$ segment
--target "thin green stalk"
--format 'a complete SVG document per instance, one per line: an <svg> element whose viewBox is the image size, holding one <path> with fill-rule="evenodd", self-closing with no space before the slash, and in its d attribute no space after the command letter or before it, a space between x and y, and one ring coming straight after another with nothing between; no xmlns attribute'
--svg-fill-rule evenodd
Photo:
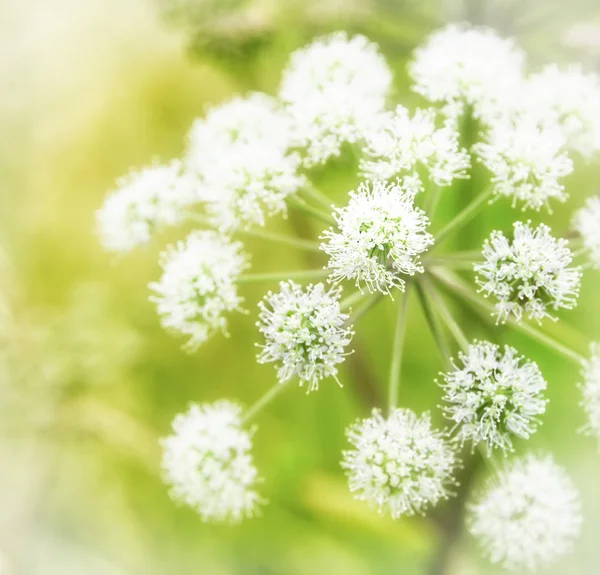
<svg viewBox="0 0 600 575"><path fill-rule="evenodd" d="M345 298L340 302L340 310L344 311L350 308L354 305L362 301L366 296L366 294L362 292L357 290L356 292Z"/></svg>
<svg viewBox="0 0 600 575"><path fill-rule="evenodd" d="M326 277L330 274L326 269L313 269L311 270L287 271L266 273L248 274L243 275L238 278L237 283L244 284L251 283L275 281L295 280L296 279L318 279Z"/></svg>
<svg viewBox="0 0 600 575"><path fill-rule="evenodd" d="M204 225L209 226L211 226L211 223L209 219L206 215L200 214L193 212L187 212L186 211L185 216L188 220Z"/></svg>
<svg viewBox="0 0 600 575"><path fill-rule="evenodd" d="M308 196L313 199L323 207L328 210L331 210L332 202L330 198L325 194L317 188L310 182L307 182L300 191L304 192Z"/></svg>
<svg viewBox="0 0 600 575"><path fill-rule="evenodd" d="M273 386L262 396L243 413L241 419L242 424L246 423L250 420L261 410L283 391L289 385L286 383L278 383Z"/></svg>
<svg viewBox="0 0 600 575"><path fill-rule="evenodd" d="M273 232L269 232L261 229L251 229L249 230L240 230L240 233L244 235L272 241L274 242L283 244L303 250L316 252L320 252L319 245L318 243L310 240L305 240Z"/></svg>
<svg viewBox="0 0 600 575"><path fill-rule="evenodd" d="M433 184L431 188L427 192L423 208L429 218L430 222L432 220L440 198L441 194L441 186Z"/></svg>
<svg viewBox="0 0 600 575"><path fill-rule="evenodd" d="M404 295L398 305L392 355L389 378L389 391L388 404L390 412L396 408L400 383L401 368L408 311L408 304L410 288L411 283L407 283Z"/></svg>
<svg viewBox="0 0 600 575"><path fill-rule="evenodd" d="M433 286L429 286L431 296L434 301L441 316L448 329L452 334L456 341L462 351L466 351L469 346L469 342L463 331L438 292Z"/></svg>
<svg viewBox="0 0 600 575"><path fill-rule="evenodd" d="M423 310L425 316L445 367L449 368L450 349L441 325L440 325L438 316L433 308L431 300L424 287L425 280L419 280L416 284L417 291Z"/></svg>
<svg viewBox="0 0 600 575"><path fill-rule="evenodd" d="M481 193L446 225L435 236L436 245L438 245L450 235L451 233L456 231L473 219L478 212L491 197L493 194L493 188L491 185Z"/></svg>
<svg viewBox="0 0 600 575"><path fill-rule="evenodd" d="M359 305L353 310L348 322L354 324L358 322L360 318L362 318L368 312L383 298L383 294L377 293L379 294L373 294L369 297L368 297Z"/></svg>
<svg viewBox="0 0 600 575"><path fill-rule="evenodd" d="M332 215L324 212L319 209L312 206L300 198L296 196L289 196L286 200L291 206L303 211L312 216L330 225L336 225L336 222Z"/></svg>

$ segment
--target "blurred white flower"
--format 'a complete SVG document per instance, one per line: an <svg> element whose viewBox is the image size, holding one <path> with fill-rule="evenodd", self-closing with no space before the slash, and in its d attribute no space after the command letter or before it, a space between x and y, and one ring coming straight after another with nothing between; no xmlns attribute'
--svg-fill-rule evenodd
<svg viewBox="0 0 600 575"><path fill-rule="evenodd" d="M574 539L579 535L582 520L579 495L574 485L561 467L556 464L550 456L538 457L529 455L506 467L490 484L487 490L477 502L470 506L469 530L479 541L480 545L493 563L500 563L503 567L521 573L525 570L533 571L556 560L568 552Z"/></svg>
<svg viewBox="0 0 600 575"><path fill-rule="evenodd" d="M331 281L337 282L352 278L360 289L363 283L370 292L379 291L389 295L393 288L404 289L405 282L399 275L413 275L424 270L418 256L433 244L433 237L427 231L429 220L423 211L414 205L415 191L400 181L389 183L378 181L371 183L362 183L357 191L350 192L350 199L347 206L336 209L334 216L337 223L338 230L331 229L323 231L321 249L331 257L327 266L331 271Z"/></svg>
<svg viewBox="0 0 600 575"><path fill-rule="evenodd" d="M409 72L415 82L413 89L431 102L448 104L447 109L456 112L463 112L465 105L471 107L475 116L486 115L488 107L494 107L497 101L517 88L521 80L525 57L523 51L516 46L513 40L500 38L493 30L486 28L473 28L466 25L452 24L433 33L415 52L413 61L409 64Z"/></svg>
<svg viewBox="0 0 600 575"><path fill-rule="evenodd" d="M449 186L455 178L468 178L466 171L470 166L470 157L466 150L460 148L458 131L455 122L446 120L440 128L436 128L437 111L433 109L422 110L418 108L412 118L406 108L399 106L394 111L382 114L371 130L367 132L365 145L363 152L367 157L361 161L361 169L367 178L373 180L389 180L394 177L409 174L416 174L419 165L426 166L431 181L440 186Z"/></svg>
<svg viewBox="0 0 600 575"><path fill-rule="evenodd" d="M543 394L547 384L535 362L527 361L513 348L507 345L502 352L499 346L488 342L476 342L468 347L467 353L459 353L460 367L453 362L454 370L442 375L446 416L455 423L458 429L457 438L461 443L472 441L474 446L483 441L489 454L496 447L506 451L513 451L511 434L526 439L537 430L537 417L545 412L546 404Z"/></svg>
<svg viewBox="0 0 600 575"><path fill-rule="evenodd" d="M545 317L552 317L547 310L572 309L576 305L580 286L581 272L579 267L569 267L573 258L566 239L554 239L549 227L543 224L534 229L528 223L514 222L514 238L511 242L501 231L493 231L490 238L485 241L483 249L484 263L475 265L474 269L477 274L476 281L486 297L493 295L497 300L495 316L499 322L503 323L512 316L520 322L524 313L540 322Z"/></svg>
<svg viewBox="0 0 600 575"><path fill-rule="evenodd" d="M557 126L539 125L525 118L515 119L502 118L491 123L484 142L476 143L473 148L479 159L493 174L491 179L495 194L511 198L514 207L519 202L524 210L529 208L538 210L545 205L550 212L549 200L565 201L567 197L560 179L570 174L573 170L573 163L564 150L565 140Z"/></svg>
<svg viewBox="0 0 600 575"><path fill-rule="evenodd" d="M350 38L342 31L318 39L293 53L283 75L280 91L280 96L292 118L294 135L298 145L307 150L306 165L312 165L322 163L332 156L340 154L342 144L346 142L355 143L384 108L392 79L388 65L375 44L360 35Z"/></svg>
<svg viewBox="0 0 600 575"><path fill-rule="evenodd" d="M183 173L182 164L178 161L174 161L167 165L154 165L132 172L118 180L116 190L110 193L101 208L96 212L97 228L101 244L107 250L123 252L131 250L141 244L149 242L154 232L162 226L174 225L183 220L185 207L199 200L198 182L191 175Z"/></svg>
<svg viewBox="0 0 600 575"><path fill-rule="evenodd" d="M378 410L374 409L370 418L360 420L348 428L346 435L355 448L343 452L342 467L346 470L350 489L358 500L365 501L378 508L380 513L387 512L395 519L403 515L421 513L429 506L448 496L448 487L453 481L451 476L455 463L455 453L439 432L432 429L429 416L425 414L419 417L408 409L394 409L386 420Z"/></svg>
<svg viewBox="0 0 600 575"><path fill-rule="evenodd" d="M307 393L318 389L320 380L330 376L337 380L337 365L343 361L348 353L345 349L352 339L353 333L345 324L349 316L341 312L339 301L341 289L335 288L328 291L322 283L310 285L305 289L291 281L280 283L280 293L269 292L259 304L260 312L258 326L265 339L265 345L258 345L263 349L257 358L260 363L277 362L279 382L283 383L294 377L298 377L300 386L307 384Z"/></svg>
<svg viewBox="0 0 600 575"><path fill-rule="evenodd" d="M587 417L587 421L584 430L586 434L595 437L600 441L600 343L593 343L591 346L591 357L582 362L582 373L583 381L580 385L583 397L582 406Z"/></svg>
<svg viewBox="0 0 600 575"><path fill-rule="evenodd" d="M186 348L193 351L215 332L221 330L226 332L227 321L224 314L235 310L239 311L242 300L237 292L236 281L243 270L249 266L247 257L242 251L242 243L228 240L216 232L203 231L190 234L185 240L167 248L161 255L162 276L158 282L149 284L154 294L150 299L156 303L161 322L166 329L189 336Z"/></svg>
<svg viewBox="0 0 600 575"><path fill-rule="evenodd" d="M594 196L587 199L585 206L577 211L574 216L573 223L574 227L581 236L583 240L584 247L589 253L590 261L594 267L600 269L600 196Z"/></svg>
<svg viewBox="0 0 600 575"><path fill-rule="evenodd" d="M206 521L237 523L243 519L255 515L259 506L263 501L255 490L258 478L251 454L251 433L242 429L241 417L242 409L237 405L227 401L219 401L213 404L191 405L188 411L175 417L172 424L173 433L160 441L163 448L162 467L165 481L170 487L171 497L176 501L190 506Z"/></svg>

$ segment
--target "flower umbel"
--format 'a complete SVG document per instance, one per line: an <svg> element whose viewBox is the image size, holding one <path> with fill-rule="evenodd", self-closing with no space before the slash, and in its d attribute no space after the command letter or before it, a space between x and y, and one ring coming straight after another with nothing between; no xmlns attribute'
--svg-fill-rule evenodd
<svg viewBox="0 0 600 575"><path fill-rule="evenodd" d="M511 435L527 439L537 428L537 417L544 413L547 401L542 397L547 384L536 363L528 361L510 346L505 346L503 351L498 345L487 342L474 342L465 353L459 353L460 367L453 363L453 370L443 375L444 409L446 416L455 423L458 429L457 438L461 443L472 440L473 446L483 441L489 454L495 448L512 451Z"/></svg>
<svg viewBox="0 0 600 575"><path fill-rule="evenodd" d="M582 362L582 371L583 381L580 385L583 397L582 406L587 417L587 421L584 430L586 434L595 437L600 443L600 343L593 343L591 347L591 357Z"/></svg>
<svg viewBox="0 0 600 575"><path fill-rule="evenodd" d="M581 235L585 249L588 251L591 263L595 268L600 269L600 196L594 196L587 199L585 206L576 212L573 221L574 228Z"/></svg>
<svg viewBox="0 0 600 575"><path fill-rule="evenodd" d="M448 496L448 485L452 483L451 475L455 464L455 454L439 432L432 429L429 416L425 414L419 417L408 409L394 409L388 418L384 418L379 410L374 409L370 418L359 420L347 430L347 436L354 449L343 452L342 467L346 470L350 489L358 500L365 501L378 508L380 513L387 512L395 519L403 515L411 515L422 512L429 506Z"/></svg>
<svg viewBox="0 0 600 575"><path fill-rule="evenodd" d="M191 405L188 411L175 417L172 424L173 434L161 440L163 451L162 466L165 482L171 486L170 492L173 499L191 507L206 521L237 523L243 519L256 515L259 505L264 502L255 490L258 480L258 474L252 460L251 450L252 446L251 433L241 428L241 407L225 400L213 404Z"/></svg>
<svg viewBox="0 0 600 575"><path fill-rule="evenodd" d="M332 376L337 380L337 365L343 361L348 353L345 349L352 339L353 331L345 325L349 316L341 312L339 302L341 289L334 288L327 291L323 284L310 285L305 289L293 282L281 282L279 293L268 292L264 302L259 302L260 312L258 326L265 339L265 344L260 346L262 350L258 357L260 363L274 362L278 363L278 377L281 384L294 377L298 377L300 386L307 384L307 393L317 389L320 381L326 377Z"/></svg>
<svg viewBox="0 0 600 575"><path fill-rule="evenodd" d="M493 563L500 563L506 568L520 572L525 569L532 571L557 559L567 553L573 541L579 533L582 519L578 491L561 467L556 464L550 456L538 457L529 455L508 465L490 484L486 492L470 509L471 515L468 522L470 532L478 539L483 549Z"/></svg>
<svg viewBox="0 0 600 575"><path fill-rule="evenodd" d="M514 226L514 236L512 242L500 231L494 231L490 239L485 241L483 249L484 263L475 265L474 269L477 274L476 281L486 297L493 295L498 301L495 314L497 321L503 323L511 316L520 322L524 313L540 322L545 317L553 317L546 310L571 309L575 306L579 292L581 273L580 268L570 266L573 258L566 239L554 239L549 227L543 224L534 229L528 223L516 222Z"/></svg>
<svg viewBox="0 0 600 575"><path fill-rule="evenodd" d="M419 257L433 242L433 238L427 230L429 221L425 213L414 205L415 192L400 181L391 183L377 182L361 184L358 190L350 193L350 201L346 207L336 209L337 230L330 229L323 232L321 249L330 256L328 266L331 271L331 280L337 282L347 279L353 279L359 288L363 283L370 292L379 291L389 295L394 288L404 289L405 281L398 275L412 275L424 271Z"/></svg>

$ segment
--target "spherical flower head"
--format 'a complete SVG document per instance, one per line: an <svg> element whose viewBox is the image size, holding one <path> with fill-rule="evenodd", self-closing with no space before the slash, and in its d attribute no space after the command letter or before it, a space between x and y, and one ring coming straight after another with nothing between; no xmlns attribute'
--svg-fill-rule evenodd
<svg viewBox="0 0 600 575"><path fill-rule="evenodd" d="M477 539L492 562L501 564L505 568L521 573L525 570L533 571L556 560L568 552L574 539L578 536L582 522L579 495L574 485L561 467L556 464L550 456L535 456L529 455L508 465L489 485L487 490L479 500L470 506L469 530Z"/></svg>
<svg viewBox="0 0 600 575"><path fill-rule="evenodd" d="M589 254L590 261L594 268L600 269L600 196L594 196L587 199L585 206L576 212L573 221L573 226L583 239L583 243L585 248Z"/></svg>
<svg viewBox="0 0 600 575"><path fill-rule="evenodd" d="M361 170L369 180L387 180L408 174L416 174L419 166L425 167L432 182L440 186L450 186L454 179L468 177L466 170L470 167L470 156L459 144L459 135L455 122L446 120L440 128L436 127L437 110L432 109L422 110L418 109L411 118L407 109L399 105L395 111L382 114L373 129L367 132L363 152L367 158L361 160Z"/></svg>
<svg viewBox="0 0 600 575"><path fill-rule="evenodd" d="M227 154L233 148L257 144L266 145L285 151L291 142L290 119L276 99L262 93L251 93L244 97L236 97L209 110L206 117L195 120L189 132L185 161L187 167L202 179L205 175L206 170L212 171L213 164L220 161L222 154Z"/></svg>
<svg viewBox="0 0 600 575"><path fill-rule="evenodd" d="M117 187L106 199L103 206L96 213L98 233L101 243L105 249L118 252L126 252L142 244L148 243L156 231L162 227L179 223L183 219L185 207L199 200L197 180L183 171L181 163L176 160L166 165L153 165L130 173L117 181Z"/></svg>
<svg viewBox="0 0 600 575"><path fill-rule="evenodd" d="M338 366L348 353L346 349L352 339L353 331L345 325L350 316L341 312L339 301L341 290L337 288L327 290L323 284L310 285L304 289L293 281L281 282L279 293L269 292L263 302L259 303L260 312L258 326L265 339L258 361L262 363L275 362L277 366L277 374L281 383L287 382L294 377L298 377L300 386L307 384L307 393L318 389L320 380L331 376L337 380Z"/></svg>
<svg viewBox="0 0 600 575"><path fill-rule="evenodd" d="M486 28L474 28L464 25L452 24L433 33L415 52L413 60L409 66L409 72L415 82L413 89L431 102L448 104L448 109L461 113L466 105L471 107L475 116L480 116L504 94L515 89L520 84L525 58L523 51L516 46L513 40L500 38L493 30Z"/></svg>
<svg viewBox="0 0 600 575"><path fill-rule="evenodd" d="M448 497L448 487L452 482L452 472L455 465L455 453L439 432L432 429L429 416L425 414L419 417L408 409L394 409L386 420L379 410L374 409L370 418L360 420L348 428L346 435L355 448L343 452L342 467L346 470L350 489L357 499L367 502L378 509L380 513L388 513L395 519L401 516L421 513L429 506L434 505L440 500Z"/></svg>
<svg viewBox="0 0 600 575"><path fill-rule="evenodd" d="M191 507L200 515L203 521L237 523L243 519L254 516L263 501L254 488L259 480L251 455L251 433L242 428L241 407L228 401L219 401L213 404L191 405L188 411L175 417L172 424L173 433L160 441L163 449L162 466L165 481L170 487L171 497L176 501Z"/></svg>
<svg viewBox="0 0 600 575"><path fill-rule="evenodd" d="M169 248L161 254L162 276L158 282L149 285L154 294L150 299L156 303L163 327L174 332L189 336L189 340L185 347L192 352L218 330L226 333L226 313L236 310L240 311L242 299L237 292L236 281L241 273L249 264L240 242L233 242L217 233L209 230L191 233L186 239Z"/></svg>
<svg viewBox="0 0 600 575"><path fill-rule="evenodd" d="M343 32L337 32L328 36L317 39L309 45L294 52L284 72L279 94L292 118L293 130L297 144L307 151L306 164L309 166L325 162L329 157L339 155L344 142L354 143L371 124L374 118L384 109L385 101L391 86L392 77L389 67L376 46L361 35L350 38Z"/></svg>
<svg viewBox="0 0 600 575"><path fill-rule="evenodd" d="M564 202L567 197L564 186L559 180L573 172L573 163L564 150L565 142L564 137L556 125L540 125L527 119L516 120L508 118L501 118L491 124L485 141L476 144L473 148L478 158L492 174L492 181L495 195L512 198L513 206L520 204L524 210L530 208L538 211L545 205L550 212L550 200Z"/></svg>
<svg viewBox="0 0 600 575"><path fill-rule="evenodd" d="M456 424L458 440L463 444L470 440L474 446L483 441L489 454L495 448L501 448L504 452L513 450L511 436L515 435L525 439L537 430L537 417L545 413L546 403L543 393L547 385L536 363L528 361L509 345L503 348L488 342L475 342L463 353L459 353L459 365L453 362L453 370L443 375L444 405L445 415Z"/></svg>
<svg viewBox="0 0 600 575"><path fill-rule="evenodd" d="M514 227L514 236L511 242L501 231L494 231L489 239L485 241L483 249L484 263L475 265L476 281L486 297L493 295L497 300L495 315L499 323L504 323L511 317L520 322L524 314L540 322L545 316L554 319L548 310L571 309L575 306L578 298L581 276L580 267L570 267L573 257L566 240L552 237L550 228L542 223L535 230L529 223L515 222Z"/></svg>
<svg viewBox="0 0 600 575"><path fill-rule="evenodd" d="M362 183L357 191L351 192L348 205L337 209L334 214L337 224L337 230L330 229L323 232L321 249L330 256L328 267L331 271L331 281L337 282L351 278L360 289L364 283L369 292L379 291L389 295L393 288L404 290L405 283L399 274L408 275L424 272L419 256L433 244L433 237L427 231L429 221L425 213L414 205L415 191L399 181L388 183L377 181Z"/></svg>
<svg viewBox="0 0 600 575"><path fill-rule="evenodd" d="M583 430L586 434L597 438L600 446L600 343L593 343L591 347L591 357L582 362L582 374L583 382L579 385L583 396L582 406L587 417L587 421Z"/></svg>

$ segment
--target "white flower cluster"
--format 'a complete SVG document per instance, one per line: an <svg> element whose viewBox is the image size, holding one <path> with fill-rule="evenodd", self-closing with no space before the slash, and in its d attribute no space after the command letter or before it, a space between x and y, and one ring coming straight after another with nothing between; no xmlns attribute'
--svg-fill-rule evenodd
<svg viewBox="0 0 600 575"><path fill-rule="evenodd" d="M550 211L549 200L565 201L567 197L560 179L570 174L573 170L573 163L564 150L565 140L557 126L539 126L534 122L525 119L515 120L503 118L493 122L486 135L486 141L475 144L473 148L479 159L493 173L492 180L495 194L513 199L513 206L521 202L523 209L531 208L537 210L545 205Z"/></svg>
<svg viewBox="0 0 600 575"><path fill-rule="evenodd" d="M469 346L467 353L459 353L460 367L453 362L454 370L443 375L444 401L448 404L444 408L445 415L458 427L457 439L462 443L472 440L473 446L483 441L489 454L495 447L507 451L513 451L511 435L526 439L537 430L537 417L545 413L546 403L543 394L547 384L536 363L528 361L510 346L505 346L503 352L498 345L487 342L477 342Z"/></svg>
<svg viewBox="0 0 600 575"><path fill-rule="evenodd" d="M118 180L116 190L108 195L103 205L96 213L99 238L104 248L111 251L125 252L150 241L153 234L160 227L177 224L182 221L185 207L199 200L198 184L194 178L184 173L180 162L174 161L166 165L155 165L132 172Z"/></svg>
<svg viewBox="0 0 600 575"><path fill-rule="evenodd" d="M460 148L456 123L446 119L440 128L436 128L437 111L433 109L422 110L417 109L412 118L404 106L398 106L395 111L382 114L373 129L366 133L363 152L366 158L361 161L361 169L367 178L373 180L390 180L394 177L415 174L419 165L426 167L431 181L440 186L450 186L454 179L468 177L466 171L470 166L470 157L466 150Z"/></svg>
<svg viewBox="0 0 600 575"><path fill-rule="evenodd" d="M343 452L342 466L347 472L350 489L358 500L365 501L378 508L379 512L388 512L393 519L422 512L429 506L448 496L448 485L452 483L451 475L455 464L455 453L444 439L441 433L432 429L429 415L418 416L408 409L394 409L386 420L378 410L373 410L371 417L358 421L347 430L347 437L355 448Z"/></svg>
<svg viewBox="0 0 600 575"><path fill-rule="evenodd" d="M565 554L580 531L581 517L579 495L575 487L563 470L549 456L539 457L530 455L514 462L501 472L498 478L494 479L482 497L470 508L469 530L478 540L492 562L521 573L525 570L534 570L557 559Z"/></svg>
<svg viewBox="0 0 600 575"><path fill-rule="evenodd" d="M227 331L225 313L240 309L242 300L237 292L236 281L243 270L248 267L248 258L242 251L242 244L222 237L217 232L201 231L192 233L184 241L170 247L161 254L162 276L158 282L149 285L155 294L151 298L157 305L162 325L167 329L189 336L186 348L193 350L209 338L217 330Z"/></svg>
<svg viewBox="0 0 600 575"><path fill-rule="evenodd" d="M476 281L486 297L493 295L498 299L495 315L500 323L512 317L521 322L524 313L540 322L545 317L552 317L547 310L571 309L575 306L578 297L581 275L580 267L569 267L573 258L566 239L554 239L549 227L543 224L534 229L528 223L516 222L514 226L514 236L512 242L500 231L494 231L490 239L485 241L483 251L485 263L473 266L477 274Z"/></svg>
<svg viewBox="0 0 600 575"><path fill-rule="evenodd" d="M587 421L584 430L588 435L595 437L600 441L600 343L594 343L591 347L591 357L583 362L582 367L582 371L583 381L580 386L583 396L583 400L581 404L587 417Z"/></svg>
<svg viewBox="0 0 600 575"><path fill-rule="evenodd" d="M342 31L317 40L309 45L294 52L284 72L279 94L292 118L294 135L299 146L307 150L306 162L308 166L325 162L329 158L340 154L342 144L356 142L383 109L391 85L392 75L385 60L375 45L362 36L349 37Z"/></svg>
<svg viewBox="0 0 600 575"><path fill-rule="evenodd" d="M254 516L263 500L255 490L259 478L251 456L252 441L250 433L241 428L241 407L228 401L220 401L212 404L191 405L188 411L175 417L172 424L173 433L162 440L163 453L162 466L165 481L171 486L171 495L174 500L190 506L206 521L237 523L244 518Z"/></svg>
<svg viewBox="0 0 600 575"><path fill-rule="evenodd" d="M318 389L319 381L331 376L337 380L337 365L342 362L347 354L345 348L351 341L354 332L345 325L350 316L341 312L339 301L341 290L335 288L328 291L322 283L311 285L304 289L293 281L280 283L280 293L269 292L264 301L259 303L260 311L258 326L265 339L265 344L260 346L262 350L258 357L259 363L277 362L279 382L283 383L294 377L298 377L300 386L307 384L307 393Z"/></svg>
<svg viewBox="0 0 600 575"><path fill-rule="evenodd" d="M584 247L589 253L590 261L595 268L600 269L600 196L594 196L587 199L584 207L578 210L575 214L573 222L574 227L583 240Z"/></svg>
<svg viewBox="0 0 600 575"><path fill-rule="evenodd" d="M389 295L394 288L404 289L405 281L398 275L412 275L424 271L418 257L433 243L433 237L427 231L429 220L423 211L414 205L415 189L410 189L399 181L390 183L377 182L361 184L357 191L350 192L350 201L346 207L336 209L335 216L338 229L323 231L321 249L330 256L328 266L332 273L331 281L353 279L358 287L365 285L369 292L379 291Z"/></svg>

